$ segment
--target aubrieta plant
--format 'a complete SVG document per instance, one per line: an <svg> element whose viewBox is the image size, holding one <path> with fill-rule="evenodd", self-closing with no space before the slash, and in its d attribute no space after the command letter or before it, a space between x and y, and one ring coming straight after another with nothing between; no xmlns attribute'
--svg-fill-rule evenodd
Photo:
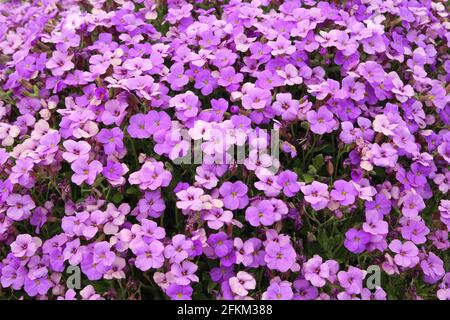
<svg viewBox="0 0 450 320"><path fill-rule="evenodd" d="M306 299L450 299L450 197L450 84L450 24L445 0L359 0L337 1L293 0L214 1L154 0L41 0L27 1L10 0L0 3L0 299ZM372 267L379 271L379 281L367 282Z"/></svg>

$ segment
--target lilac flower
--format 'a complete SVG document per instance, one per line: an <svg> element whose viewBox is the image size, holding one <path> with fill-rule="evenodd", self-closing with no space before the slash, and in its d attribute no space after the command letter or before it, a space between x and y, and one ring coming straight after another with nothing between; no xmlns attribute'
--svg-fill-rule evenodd
<svg viewBox="0 0 450 320"><path fill-rule="evenodd" d="M233 293L242 297L248 296L249 291L247 290L251 290L255 289L256 285L256 281L251 274L248 273L244 271L239 271L235 277L231 277L228 281L231 289Z"/></svg>
<svg viewBox="0 0 450 320"><path fill-rule="evenodd" d="M196 271L198 267L193 263L189 261L184 261L180 264L172 264L171 271L170 271L175 278L174 282L178 285L188 285L192 282L198 282L199 278L195 275L195 271Z"/></svg>
<svg viewBox="0 0 450 320"><path fill-rule="evenodd" d="M425 204L421 196L411 192L406 195L406 196L402 198L402 212L405 216L410 217L418 216L417 215L418 213L425 208Z"/></svg>
<svg viewBox="0 0 450 320"><path fill-rule="evenodd" d="M345 206L352 205L355 201L357 194L357 192L353 184L344 180L338 180L334 182L334 188L330 193L331 198L339 202L340 202L341 205Z"/></svg>
<svg viewBox="0 0 450 320"><path fill-rule="evenodd" d="M294 294L292 289L292 285L290 282L286 281L279 281L281 282L272 281L266 292L264 292L262 296L262 300L290 300L293 298Z"/></svg>
<svg viewBox="0 0 450 320"><path fill-rule="evenodd" d="M261 225L268 226L272 225L275 221L276 217L274 213L274 206L267 200L263 200L258 203L247 208L245 214L245 218L252 226L256 227Z"/></svg>
<svg viewBox="0 0 450 320"><path fill-rule="evenodd" d="M353 294L357 294L361 293L362 287L362 282L366 274L366 272L358 268L350 266L348 270L349 271L340 271L337 276L340 284L348 293Z"/></svg>
<svg viewBox="0 0 450 320"><path fill-rule="evenodd" d="M291 197L295 196L300 190L300 184L297 180L297 175L296 173L289 170L286 170L279 174L277 178L277 182L282 188L283 186L283 192L286 196Z"/></svg>
<svg viewBox="0 0 450 320"><path fill-rule="evenodd" d="M89 157L89 151L91 150L91 146L85 141L78 141L78 142L71 140L67 140L63 142L63 146L65 147L66 151L62 155L63 158L70 163L74 162L75 160L79 160L83 159L87 161Z"/></svg>
<svg viewBox="0 0 450 320"><path fill-rule="evenodd" d="M249 201L247 194L248 190L247 186L240 181L232 183L228 182L223 183L219 189L219 191L223 198L224 206L231 210L242 209L246 207Z"/></svg>
<svg viewBox="0 0 450 320"><path fill-rule="evenodd" d="M11 251L14 255L14 256L19 258L26 257L32 257L40 246L42 245L42 242L40 238L36 237L32 237L28 234L22 234L17 236L16 240L12 243L11 244Z"/></svg>
<svg viewBox="0 0 450 320"><path fill-rule="evenodd" d="M135 263L136 267L143 271L146 271L152 268L156 269L161 267L164 262L164 254L163 256L164 246L159 240L155 240L148 244L141 242L137 245L133 251L137 255Z"/></svg>
<svg viewBox="0 0 450 320"><path fill-rule="evenodd" d="M171 88L174 90L179 90L189 82L189 80L188 76L184 74L185 71L183 66L180 62L175 64L174 63L170 69L170 72L167 79L170 84L171 82Z"/></svg>
<svg viewBox="0 0 450 320"><path fill-rule="evenodd" d="M131 174L129 178L130 184L138 184L142 190L155 190L160 187L164 187L168 186L172 178L170 171L165 170L162 162L146 161L142 166L140 170Z"/></svg>
<svg viewBox="0 0 450 320"><path fill-rule="evenodd" d="M423 259L420 264L421 267L424 273L424 280L428 283L435 283L441 279L445 274L444 263L439 257L432 252L430 252L427 258L428 259Z"/></svg>
<svg viewBox="0 0 450 320"><path fill-rule="evenodd" d="M75 184L80 185L84 182L90 185L93 184L98 174L102 171L103 167L99 161L95 160L89 163L86 159L81 158L81 159L76 160L72 163L71 167L74 173L71 179Z"/></svg>
<svg viewBox="0 0 450 320"><path fill-rule="evenodd" d="M51 69L53 75L58 76L60 76L64 74L64 72L71 70L75 66L73 62L71 60L73 57L73 55L67 55L67 53L62 52L58 51L54 51L51 58L47 61L46 66L49 69Z"/></svg>
<svg viewBox="0 0 450 320"><path fill-rule="evenodd" d="M17 221L21 221L27 218L31 215L31 210L35 208L36 206L32 198L28 195L10 194L6 199L6 201L8 208L6 212L7 216L13 220Z"/></svg>
<svg viewBox="0 0 450 320"><path fill-rule="evenodd" d="M409 240L416 244L421 244L425 243L427 239L426 236L430 231L430 229L425 225L424 221L410 220L407 225L403 226L401 230L402 237L407 240Z"/></svg>
<svg viewBox="0 0 450 320"><path fill-rule="evenodd" d="M364 252L366 250L366 246L369 242L371 238L370 234L364 231L360 230L359 231L353 228L350 228L345 234L346 240L345 238L344 244L347 249L351 252L357 254Z"/></svg>
<svg viewBox="0 0 450 320"><path fill-rule="evenodd" d="M136 283L149 280L171 299L209 298L242 300L261 299L331 300L450 299L450 273L448 269L450 202L446 194L450 188L450 123L448 10L442 1L225 1L217 11L205 1L91 1L32 1L1 1L0 11L0 285L10 297L22 299L94 300L124 298L148 298L159 290L143 290L134 295ZM363 288L368 263L379 264L390 277L383 287ZM90 284L78 292L67 287L65 269L69 266L78 266ZM127 285L113 288L105 282L115 279ZM144 279L149 271L154 279Z"/></svg>
<svg viewBox="0 0 450 320"><path fill-rule="evenodd" d="M307 112L306 117L311 126L311 131L317 134L321 135L325 133L329 133L337 129L338 123L334 118L332 113L324 106L319 108L317 112L313 110Z"/></svg>
<svg viewBox="0 0 450 320"><path fill-rule="evenodd" d="M314 257L310 259L303 265L302 272L306 280L310 281L313 286L318 287L323 287L326 283L326 279L330 276L330 272L328 264L324 263L321 257L315 254Z"/></svg>
<svg viewBox="0 0 450 320"><path fill-rule="evenodd" d="M363 230L368 233L374 235L384 235L388 233L388 223L380 219L380 215L378 213L374 212L367 212L366 215L366 221L363 225Z"/></svg>
<svg viewBox="0 0 450 320"><path fill-rule="evenodd" d="M410 267L414 267L419 261L418 255L419 251L412 241L407 241L403 244L400 240L394 239L389 245L389 249L397 255L394 256L394 260L397 265L407 268Z"/></svg>
<svg viewBox="0 0 450 320"><path fill-rule="evenodd" d="M105 154L110 155L121 152L124 148L123 139L124 135L120 128L115 127L111 129L103 129L97 134L96 138L99 142L103 144L103 147L105 151Z"/></svg>
<svg viewBox="0 0 450 320"><path fill-rule="evenodd" d="M188 286L181 286L174 284L172 284L167 288L166 293L172 300L191 300L191 298L193 291L192 287Z"/></svg>
<svg viewBox="0 0 450 320"><path fill-rule="evenodd" d="M314 286L311 285L310 282L304 279L299 279L295 281L294 280L293 286L296 292L294 295L293 299L296 300L311 300L315 299L318 295L318 289Z"/></svg>
<svg viewBox="0 0 450 320"><path fill-rule="evenodd" d="M286 272L294 266L296 259L296 255L295 251L290 244L286 244L282 245L271 240L265 247L266 255L264 259L267 264L268 268L282 272Z"/></svg>
<svg viewBox="0 0 450 320"><path fill-rule="evenodd" d="M225 257L232 249L232 241L228 239L227 235L223 232L220 232L215 234L211 234L208 239L208 243L214 251L215 255L220 258Z"/></svg>
<svg viewBox="0 0 450 320"><path fill-rule="evenodd" d="M256 87L249 89L247 93L242 97L242 104L245 109L255 109L257 110L265 108L271 101L271 95L269 90Z"/></svg>
<svg viewBox="0 0 450 320"><path fill-rule="evenodd" d="M305 197L305 201L311 204L312 208L315 210L320 210L326 207L329 201L329 197L328 186L322 183L315 181L310 185L301 186L301 190Z"/></svg>

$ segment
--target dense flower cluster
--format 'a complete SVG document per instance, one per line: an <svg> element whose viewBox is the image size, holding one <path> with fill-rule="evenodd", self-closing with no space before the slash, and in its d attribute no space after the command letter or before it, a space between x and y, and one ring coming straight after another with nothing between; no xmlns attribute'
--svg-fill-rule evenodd
<svg viewBox="0 0 450 320"><path fill-rule="evenodd" d="M450 229L450 114L449 57L450 25L444 0L362 0L340 1L293 0L214 1L154 0L63 0L11 1L0 3L0 298L73 299L416 299L450 299L450 266L448 233ZM374 287L367 284L370 266L380 267L380 280ZM82 288L73 288L68 268L80 270ZM240 160L230 151L242 147L249 149ZM194 150L201 150L202 160L187 162Z"/></svg>

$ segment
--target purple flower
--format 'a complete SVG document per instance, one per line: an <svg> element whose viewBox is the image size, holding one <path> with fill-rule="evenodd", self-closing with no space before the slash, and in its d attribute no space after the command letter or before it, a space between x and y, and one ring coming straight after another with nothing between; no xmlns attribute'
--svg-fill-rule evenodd
<svg viewBox="0 0 450 320"><path fill-rule="evenodd" d="M374 235L386 235L388 232L388 223L382 220L382 218L378 213L374 212L366 212L366 221L363 225L363 230L368 233Z"/></svg>
<svg viewBox="0 0 450 320"><path fill-rule="evenodd" d="M295 251L290 244L286 244L282 245L271 240L265 247L266 254L264 259L267 264L268 268L282 272L286 272L294 266L296 259L296 255Z"/></svg>
<svg viewBox="0 0 450 320"><path fill-rule="evenodd" d="M168 186L172 178L172 176L170 172L164 169L164 166L162 162L148 161L143 164L140 170L131 174L129 178L129 182L134 185L138 184L141 190L155 190L159 188Z"/></svg>
<svg viewBox="0 0 450 320"><path fill-rule="evenodd" d="M185 285L187 286L182 286L174 284L172 284L167 288L166 293L172 300L191 300L191 298L193 291L192 287Z"/></svg>
<svg viewBox="0 0 450 320"><path fill-rule="evenodd" d="M344 180L338 180L334 182L334 188L330 193L331 198L339 202L341 205L346 206L352 205L355 201L357 195L358 195L357 191L352 183Z"/></svg>
<svg viewBox="0 0 450 320"><path fill-rule="evenodd" d="M424 275L424 280L428 283L435 283L441 279L445 274L444 263L439 257L432 252L430 252L427 258L422 260L420 264L422 271L423 269Z"/></svg>
<svg viewBox="0 0 450 320"><path fill-rule="evenodd" d="M272 99L271 95L270 90L258 88L259 87L254 87L249 89L247 93L242 97L242 106L246 109L255 109L257 110L265 108L271 101Z"/></svg>
<svg viewBox="0 0 450 320"><path fill-rule="evenodd" d="M244 271L239 271L236 276L229 278L228 281L232 292L237 295L243 297L247 296L249 292L248 290L252 290L255 289L256 285L256 281L252 275Z"/></svg>
<svg viewBox="0 0 450 320"><path fill-rule="evenodd" d="M381 147L377 144L373 144L371 150L373 164L377 166L384 167L394 167L397 162L398 158L398 156L397 152L390 143L382 143Z"/></svg>
<svg viewBox="0 0 450 320"><path fill-rule="evenodd" d="M389 245L389 249L397 255L394 256L394 260L397 265L407 268L410 267L414 267L419 261L418 255L419 251L412 241L407 241L403 244L400 240L394 239Z"/></svg>
<svg viewBox="0 0 450 320"><path fill-rule="evenodd" d="M375 197L375 201L366 201L365 203L366 213L373 212L375 212L382 216L384 216L390 213L392 207L391 202L387 199L385 194L381 193L378 193Z"/></svg>
<svg viewBox="0 0 450 320"><path fill-rule="evenodd" d="M422 244L426 242L427 240L426 236L430 231L430 229L425 225L424 221L410 220L407 225L403 226L401 229L401 233L403 238L407 240L409 240L416 244Z"/></svg>
<svg viewBox="0 0 450 320"><path fill-rule="evenodd" d="M450 220L450 129L448 30L448 11L443 1L235 1L220 1L220 11L207 1L81 1L0 1L0 280L0 284L12 298L99 300L117 298L147 298L148 289L133 296L134 284L152 274L154 283L170 299L213 298L219 299L382 300L395 298L450 299L450 277L448 259ZM362 288L369 263L379 264L390 277L387 288ZM65 287L67 266L78 266L90 284L78 292ZM127 286L112 289L110 280L125 281Z"/></svg>
<svg viewBox="0 0 450 320"><path fill-rule="evenodd" d="M385 76L385 72L381 66L377 63L373 61L369 61L367 62L361 63L358 68L358 71L361 76L369 82L372 83L380 83L384 80Z"/></svg>
<svg viewBox="0 0 450 320"><path fill-rule="evenodd" d="M292 46L291 41L287 39L281 35L279 35L276 40L277 41L270 41L266 44L271 48L272 48L271 54L275 56L285 54L291 54L295 52L295 48L296 47Z"/></svg>
<svg viewBox="0 0 450 320"><path fill-rule="evenodd" d="M80 185L84 182L90 185L93 184L98 174L102 171L103 167L99 161L95 160L89 163L87 160L81 158L81 159L76 160L72 163L71 167L74 173L71 179L75 184Z"/></svg>
<svg viewBox="0 0 450 320"><path fill-rule="evenodd" d="M190 282L198 282L199 278L195 275L195 271L198 269L197 265L189 261L184 261L180 264L175 264L177 263L172 264L170 273L171 272L174 277L174 282L178 285L188 285L192 283Z"/></svg>
<svg viewBox="0 0 450 320"><path fill-rule="evenodd" d="M110 249L110 244L105 241L101 241L103 242L99 242L95 243L94 248L94 252L93 259L94 263L101 264L105 266L106 267L112 266L116 256Z"/></svg>
<svg viewBox="0 0 450 320"><path fill-rule="evenodd" d="M277 182L283 189L283 193L288 197L294 197L300 190L300 188L301 184L297 181L298 177L296 173L292 171L288 170L286 170L279 174L277 178Z"/></svg>
<svg viewBox="0 0 450 320"><path fill-rule="evenodd" d="M144 197L145 198L140 199L138 203L138 207L140 214L137 216L139 221L141 216L145 218L149 216L155 218L159 218L165 210L166 206L161 196L161 191L146 191Z"/></svg>
<svg viewBox="0 0 450 320"><path fill-rule="evenodd" d="M295 300L313 300L317 298L318 294L318 290L316 287L311 285L310 282L304 279L299 279L295 281L294 280L293 286L296 292L293 298Z"/></svg>
<svg viewBox="0 0 450 320"><path fill-rule="evenodd" d="M32 237L28 234L22 234L17 236L16 240L12 243L11 244L11 251L14 255L14 256L19 258L26 257L30 257L34 255L39 247L43 244L40 238L36 237Z"/></svg>
<svg viewBox="0 0 450 320"><path fill-rule="evenodd" d="M51 70L53 75L56 76L60 76L64 74L64 72L68 71L74 68L74 64L71 60L73 56L74 55L67 55L67 53L65 53L58 51L54 51L51 58L47 61L46 66L47 68Z"/></svg>
<svg viewBox="0 0 450 320"><path fill-rule="evenodd" d="M26 187L30 185L30 182L33 182L32 178L30 174L31 173L34 166L34 162L32 158L28 158L21 159L17 159L16 164L12 169L12 172L9 177L11 183L15 184L17 183L21 185Z"/></svg>
<svg viewBox="0 0 450 320"><path fill-rule="evenodd" d="M310 185L301 186L301 190L305 197L305 201L311 204L312 208L315 210L319 210L324 209L327 205L329 201L328 185L315 181Z"/></svg>
<svg viewBox="0 0 450 320"><path fill-rule="evenodd" d="M340 271L337 275L340 285L345 289L347 293L353 294L357 294L361 293L362 287L362 282L366 274L366 272L356 267L350 266L348 271Z"/></svg>
<svg viewBox="0 0 450 320"><path fill-rule="evenodd" d="M330 271L328 263L323 263L323 259L318 255L314 255L314 256L303 264L302 272L306 280L310 281L311 284L316 287L323 287L326 283L326 279L330 278Z"/></svg>
<svg viewBox="0 0 450 320"><path fill-rule="evenodd" d="M232 211L227 210L223 210L220 208L214 208L205 213L203 217L203 219L208 222L207 223L209 228L216 230L220 229L224 224L228 225L232 223L233 215Z"/></svg>
<svg viewBox="0 0 450 320"><path fill-rule="evenodd" d="M182 235L175 235L172 239L172 244L167 245L164 250L164 256L172 262L176 263L180 263L187 258L188 258L190 250L192 249L193 243L191 240L186 239L186 236Z"/></svg>
<svg viewBox="0 0 450 320"><path fill-rule="evenodd" d="M220 258L224 257L228 254L229 254L233 247L233 243L224 232L220 232L215 234L211 234L208 239L208 243L214 251L215 255Z"/></svg>
<svg viewBox="0 0 450 320"><path fill-rule="evenodd" d="M101 118L102 122L106 125L110 125L115 124L116 126L120 126L122 122L126 115L126 111L127 105L126 103L118 99L114 99L107 101L105 104L105 110L102 114Z"/></svg>
<svg viewBox="0 0 450 320"><path fill-rule="evenodd" d="M116 127L111 129L103 129L97 134L96 139L98 142L102 143L104 148L105 154L110 155L117 153L121 153L124 148L123 139L124 135L120 128Z"/></svg>
<svg viewBox="0 0 450 320"><path fill-rule="evenodd" d="M309 123L311 127L311 131L317 134L323 135L325 133L329 133L337 129L338 125L337 121L334 118L332 113L325 106L321 106L317 112L313 110L307 112L306 116Z"/></svg>
<svg viewBox="0 0 450 320"><path fill-rule="evenodd" d="M217 82L220 86L227 87L241 83L243 80L243 75L240 73L236 73L235 69L231 66L229 66L224 68L220 69L220 73Z"/></svg>
<svg viewBox="0 0 450 320"><path fill-rule="evenodd" d="M63 142L63 146L65 147L66 151L62 155L63 158L70 163L74 162L75 160L79 160L83 159L87 161L89 157L89 151L91 150L91 146L85 141L79 141L67 140Z"/></svg>
<svg viewBox="0 0 450 320"><path fill-rule="evenodd" d="M366 250L366 246L369 242L371 238L370 234L364 231L360 230L359 231L353 228L350 228L345 234L346 240L345 238L344 244L347 249L351 252L357 254L364 252Z"/></svg>
<svg viewBox="0 0 450 320"><path fill-rule="evenodd" d="M146 116L147 115L141 114L136 114L130 117L130 124L127 129L128 132L131 137L136 138L142 139L149 138L151 135L151 131L152 129L151 124Z"/></svg>
<svg viewBox="0 0 450 320"><path fill-rule="evenodd" d="M28 277L26 277L24 285L24 289L27 294L32 297L33 297L39 294L40 295L45 295L52 286L52 283L48 280L47 276L43 276L41 277L32 279Z"/></svg>
<svg viewBox="0 0 450 320"><path fill-rule="evenodd" d="M246 185L240 181L232 183L228 182L223 183L219 189L220 194L223 198L224 206L231 210L241 209L245 208L248 204L249 200L247 195L248 189Z"/></svg>
<svg viewBox="0 0 450 320"><path fill-rule="evenodd" d="M203 201L200 199L204 192L202 189L193 187L189 187L185 190L182 190L176 193L176 195L179 200L178 202L177 200L177 208L179 208L185 210L189 210L198 211L202 209L203 207Z"/></svg>
<svg viewBox="0 0 450 320"><path fill-rule="evenodd" d="M245 218L252 226L256 227L261 225L268 226L272 225L275 221L276 217L274 213L274 208L270 201L266 200L263 200L258 203L247 208L245 214Z"/></svg>
<svg viewBox="0 0 450 320"><path fill-rule="evenodd" d="M290 300L293 298L294 294L292 289L292 285L290 282L286 281L272 281L266 292L264 292L262 296L262 300Z"/></svg>
<svg viewBox="0 0 450 320"><path fill-rule="evenodd" d="M171 88L174 90L179 90L183 87L189 82L189 78L185 73L184 67L182 63L174 63L170 69L170 72L167 78L167 81L171 84Z"/></svg>
<svg viewBox="0 0 450 320"><path fill-rule="evenodd" d="M23 220L27 218L31 215L31 210L35 208L36 206L32 198L28 195L10 194L6 199L6 201L8 208L6 212L7 216L13 220L18 221Z"/></svg>
<svg viewBox="0 0 450 320"><path fill-rule="evenodd" d="M405 216L409 217L413 217L417 216L419 212L423 210L425 208L425 204L421 196L412 192L409 192L406 196L402 198L402 212Z"/></svg>
<svg viewBox="0 0 450 320"><path fill-rule="evenodd" d="M164 247L162 243L158 240L154 240L149 244L144 243L146 242L141 242L135 247L133 251L136 255L136 259L135 263L136 267L143 271L147 271L151 268L157 269L163 266L164 261L164 257L163 253L164 251Z"/></svg>

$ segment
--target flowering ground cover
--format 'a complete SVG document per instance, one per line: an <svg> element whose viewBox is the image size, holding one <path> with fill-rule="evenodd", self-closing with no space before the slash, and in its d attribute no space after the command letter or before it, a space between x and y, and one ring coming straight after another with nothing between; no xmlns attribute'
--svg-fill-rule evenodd
<svg viewBox="0 0 450 320"><path fill-rule="evenodd" d="M340 299L450 299L450 266L448 233L450 229L450 133L449 56L450 24L444 0L252 1L35 0L0 2L0 299Z"/></svg>

